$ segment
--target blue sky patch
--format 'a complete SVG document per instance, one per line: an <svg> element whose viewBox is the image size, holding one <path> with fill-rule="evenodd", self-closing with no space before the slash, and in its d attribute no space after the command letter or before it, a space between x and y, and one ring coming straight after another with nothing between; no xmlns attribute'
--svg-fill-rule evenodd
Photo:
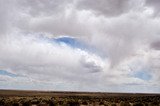
<svg viewBox="0 0 160 106"><path fill-rule="evenodd" d="M4 75L12 77L17 77L18 75L8 72L4 70L0 70L0 75Z"/></svg>
<svg viewBox="0 0 160 106"><path fill-rule="evenodd" d="M40 39L43 41L50 42L48 43L53 43L53 42L60 45L62 44L62 45L64 44L74 49L79 49L92 53L96 54L101 57L106 58L107 58L107 57L106 53L104 53L99 49L95 47L92 45L90 45L90 44L83 41L77 38L70 36L62 36L53 38L43 37L45 36L40 36Z"/></svg>
<svg viewBox="0 0 160 106"><path fill-rule="evenodd" d="M84 45L75 38L69 37L67 37L63 36L65 37L54 38L53 40L57 43L65 43L65 44L70 46L71 47L76 48L80 48L84 46Z"/></svg>
<svg viewBox="0 0 160 106"><path fill-rule="evenodd" d="M68 36L64 36L60 37L52 39L52 41L53 41L59 44L63 43L73 48L77 48L87 51L98 54L100 56L105 57L106 54L103 54L102 51L99 50L93 46L88 44L85 42L76 38Z"/></svg>
<svg viewBox="0 0 160 106"><path fill-rule="evenodd" d="M139 72L134 73L133 77L134 77L144 80L150 80L152 78L151 74L147 71L137 71Z"/></svg>

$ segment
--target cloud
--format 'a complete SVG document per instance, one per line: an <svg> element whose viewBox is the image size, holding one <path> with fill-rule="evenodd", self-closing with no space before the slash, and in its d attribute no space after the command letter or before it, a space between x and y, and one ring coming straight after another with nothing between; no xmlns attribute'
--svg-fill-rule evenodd
<svg viewBox="0 0 160 106"><path fill-rule="evenodd" d="M90 53L86 51L84 51L78 48L73 48L69 46L61 44L59 46L59 44L55 42L51 42L40 37L38 38L33 36L27 35L29 36L17 36L11 37L7 39L4 39L4 41L0 43L0 51L1 49L0 57L1 69L7 70L8 69L12 71L12 73L14 73L18 74L23 78L29 78L37 82L41 81L45 83L58 82L62 83L66 82L70 84L73 80L79 84L85 80L89 83L94 75L89 74L96 69L98 69L98 72L103 70L103 66L101 65L104 61L98 56L95 54ZM10 43L4 45L4 44L7 40ZM88 65L88 61L91 67L84 67ZM86 74L86 76L82 76L78 74ZM19 78L18 76L14 79ZM82 65L82 63L80 62L84 61ZM86 59L83 61L84 60L82 58Z"/></svg>
<svg viewBox="0 0 160 106"><path fill-rule="evenodd" d="M141 1L138 1L136 0L136 3L135 0L109 0L105 1L107 0L101 0L101 2L100 2L97 0L91 1L79 0L79 2L77 4L78 9L91 11L92 12L96 14L97 15L102 15L112 17L121 15L129 12L133 9L139 6L136 5L140 5L144 2Z"/></svg>
<svg viewBox="0 0 160 106"><path fill-rule="evenodd" d="M33 89L43 88L44 89L69 90L104 91L128 91L133 90L137 87L137 92L142 92L146 86L148 88L143 92L158 92L160 77L159 68L158 64L160 55L159 48L160 31L159 30L160 23L158 14L155 18L155 14L159 12L158 1L154 0L153 1L143 0L123 0L121 1L117 0L113 1L109 0L105 1L105 0L98 1L98 0L87 1L83 0L72 0L68 1L60 0L48 0L44 2L43 0L1 0L0 3L0 52L0 70L4 70L10 73L12 73L19 76L13 78L12 76L0 75L1 81L0 87L23 89L31 87ZM150 89L153 85L156 89ZM146 80L147 75L151 76ZM18 81L18 86L13 86L15 85ZM44 83L47 87L42 87ZM30 87L25 86L23 82ZM7 86L8 83L11 86Z"/></svg>
<svg viewBox="0 0 160 106"><path fill-rule="evenodd" d="M0 15L1 13L0 20L1 25L0 28L0 34L1 36L6 33L10 31L11 30L6 30L9 29L10 29L11 23L12 25L11 17L13 14L8 12L11 12L9 11L13 9L13 6L9 4L6 4L4 0L1 0L0 3ZM11 4L14 2L10 1Z"/></svg>
<svg viewBox="0 0 160 106"><path fill-rule="evenodd" d="M156 41L151 44L151 48L159 50L160 48L160 41Z"/></svg>
<svg viewBox="0 0 160 106"><path fill-rule="evenodd" d="M154 11L154 16L159 16L159 10L160 12L159 4L160 4L159 0L151 0L153 1L149 0L146 0L146 6L147 6L153 9Z"/></svg>

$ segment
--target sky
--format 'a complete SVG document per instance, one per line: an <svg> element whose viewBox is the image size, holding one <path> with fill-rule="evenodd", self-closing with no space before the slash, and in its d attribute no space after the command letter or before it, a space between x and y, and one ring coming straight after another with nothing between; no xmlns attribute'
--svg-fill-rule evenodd
<svg viewBox="0 0 160 106"><path fill-rule="evenodd" d="M71 91L107 92L121 92L144 93L160 93L160 6L160 0L0 0L0 89L12 89L35 90Z"/></svg>

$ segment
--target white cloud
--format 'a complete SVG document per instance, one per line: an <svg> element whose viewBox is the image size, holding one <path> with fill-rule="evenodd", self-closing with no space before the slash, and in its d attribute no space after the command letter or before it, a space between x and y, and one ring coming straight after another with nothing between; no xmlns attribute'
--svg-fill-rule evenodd
<svg viewBox="0 0 160 106"><path fill-rule="evenodd" d="M48 0L44 2L43 0L0 0L0 24L1 22L0 31L0 70L5 70L21 75L21 78L17 77L12 82L12 78L8 76L0 76L3 81L2 89L3 85L9 88L13 88L16 86L6 86L7 83L19 81L19 85L15 88L23 88L29 89L23 85L23 82L33 82L38 85L30 88L36 89L40 86L39 81L47 85L45 89L52 89L53 88L65 90L82 90L105 91L113 89L113 91L122 91L126 87L125 91L129 91L130 87L127 85L137 86L137 92L142 91L141 89L146 86L149 88L144 90L146 92L160 92L158 89L159 87L160 76L158 62L159 64L159 50L160 32L159 28L160 24L160 20L159 15L154 16L159 13L159 9L157 6L159 2L155 0L151 1L147 0L121 0L123 1L116 0L114 1L110 0L106 1L104 0L100 1L96 0L91 1L77 0L63 1L65 0ZM47 40L59 36L67 36L74 37L81 40L95 48L94 52L89 50L83 50L80 48L73 48L67 45L61 45ZM145 80L132 76L131 68L136 74L140 69L144 70L148 70L152 77L150 80ZM157 90L151 89L151 86L155 86ZM50 82L53 86L49 86ZM9 78L10 80L3 80ZM28 85L32 86L33 83Z"/></svg>
<svg viewBox="0 0 160 106"><path fill-rule="evenodd" d="M86 83L92 81L92 78L94 78L95 74L90 74L95 71L98 72L96 73L103 71L103 67L104 61L100 57L95 54L90 53L79 49L75 49L70 47L66 45L61 45L57 44L53 41L54 42L50 42L44 39L41 39L41 37L36 37L31 35L25 36L21 36L17 35L17 36L6 38L0 43L0 52L1 50L0 57L1 69L5 70L9 69L13 71L13 73L19 74L20 76L30 78L36 81L37 82L41 81L45 83L54 82L60 82L64 84L64 82L71 84L73 80L74 81L78 83L78 85L86 79Z"/></svg>

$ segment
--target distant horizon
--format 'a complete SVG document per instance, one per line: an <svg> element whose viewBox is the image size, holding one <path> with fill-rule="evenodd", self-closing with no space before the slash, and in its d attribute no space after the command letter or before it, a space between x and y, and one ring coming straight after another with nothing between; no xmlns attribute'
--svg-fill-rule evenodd
<svg viewBox="0 0 160 106"><path fill-rule="evenodd" d="M13 89L0 89L0 91L18 91L22 92L20 91L24 92L22 91L26 92L24 91L36 92L40 92L53 93L64 93L62 92L69 93L95 93L100 94L98 93L102 94L100 93L104 94L102 93L111 94L145 94L143 95L147 94L149 94L153 95L151 94L155 95L153 94L160 95L160 93L144 93L136 92L138 93L128 92L100 92L94 91L96 92L88 91L61 91L47 90L27 90Z"/></svg>
<svg viewBox="0 0 160 106"><path fill-rule="evenodd" d="M34 90L30 89L0 89L0 91L23 91L21 92L25 91L29 91L33 92L31 91L35 92L33 91L38 92L49 92L47 93L52 92L50 93L55 92L60 93L64 92L68 93L66 92L71 93L103 93L116 94L152 94L150 95L154 94L153 95L155 94L160 95L160 93L156 92L158 93L154 92L155 93L142 92L110 92L96 91L67 91L63 90L65 91L51 90L40 90L32 89Z"/></svg>

